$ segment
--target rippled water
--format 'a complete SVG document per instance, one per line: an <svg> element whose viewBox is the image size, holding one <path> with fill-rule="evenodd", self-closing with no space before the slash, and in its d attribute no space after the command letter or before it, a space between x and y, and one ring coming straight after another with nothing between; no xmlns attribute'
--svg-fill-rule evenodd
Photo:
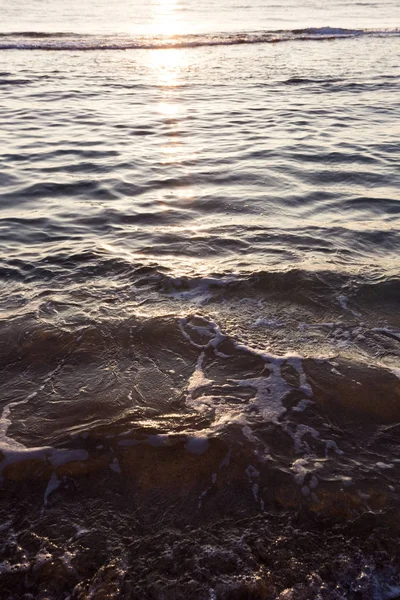
<svg viewBox="0 0 400 600"><path fill-rule="evenodd" d="M0 61L1 201L0 224L0 410L2 498L0 502L0 598L76 599L141 598L387 599L400 597L398 540L400 383L399 162L400 13L398 2L266 3L123 2L32 2L28 5L1 2Z"/></svg>

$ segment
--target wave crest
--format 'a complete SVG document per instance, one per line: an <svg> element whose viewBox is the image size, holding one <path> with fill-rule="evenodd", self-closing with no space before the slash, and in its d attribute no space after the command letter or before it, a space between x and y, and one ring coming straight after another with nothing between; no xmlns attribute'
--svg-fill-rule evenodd
<svg viewBox="0 0 400 600"><path fill-rule="evenodd" d="M136 37L125 35L95 35L64 32L42 32L28 31L4 33L0 33L0 50L14 49L27 50L80 50L84 51L99 50L156 49L185 48L191 47L275 43L293 41L319 41L345 38L387 36L391 37L400 35L400 29L351 29L323 27L315 28L252 32L242 32L177 35L170 37L162 36Z"/></svg>

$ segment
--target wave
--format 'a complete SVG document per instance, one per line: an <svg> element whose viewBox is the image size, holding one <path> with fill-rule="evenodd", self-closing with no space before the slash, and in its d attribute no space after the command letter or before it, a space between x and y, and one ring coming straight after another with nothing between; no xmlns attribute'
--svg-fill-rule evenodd
<svg viewBox="0 0 400 600"><path fill-rule="evenodd" d="M152 49L188 48L192 47L274 43L294 41L318 41L364 37L393 37L400 36L400 28L380 29L348 29L327 27L283 30L270 31L196 34L169 36L134 37L126 35L100 35L63 32L56 33L28 31L4 33L0 33L0 50L18 49L23 50L55 50L74 51Z"/></svg>
<svg viewBox="0 0 400 600"><path fill-rule="evenodd" d="M391 272L369 269L362 274L346 270L291 268L213 271L206 273L187 273L179 269L172 269L168 264L149 261L144 255L132 259L131 255L114 254L108 249L90 249L83 245L80 252L73 252L70 245L60 247L59 252L44 254L41 258L14 256L0 260L0 280L5 284L6 294L0 294L6 305L10 299L10 285L14 286L17 296L20 285L45 287L56 285L67 292L70 286L78 281L83 285L89 284L87 301L98 301L99 287L92 298L90 290L93 280L100 278L105 281L113 281L121 292L134 286L136 301L141 302L153 294L157 301L176 300L191 304L206 304L211 301L223 303L232 299L270 297L281 300L290 300L292 304L330 307L336 310L343 306L341 298L346 297L351 305L357 306L357 311L367 307L377 309L384 304L396 304L400 294L400 280L398 269L394 268ZM25 220L33 230L44 228L50 230L49 220L42 218ZM20 219L10 219L9 224L21 227L23 223ZM106 285L102 293L108 297L109 291ZM26 302L22 300L21 309L26 310ZM54 240L60 232L54 231Z"/></svg>

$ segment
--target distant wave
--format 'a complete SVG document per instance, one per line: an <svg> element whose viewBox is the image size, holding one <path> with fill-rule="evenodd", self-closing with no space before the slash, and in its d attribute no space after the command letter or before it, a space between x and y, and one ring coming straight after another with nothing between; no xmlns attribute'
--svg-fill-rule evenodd
<svg viewBox="0 0 400 600"><path fill-rule="evenodd" d="M125 35L96 35L61 32L56 33L31 31L0 33L0 50L16 49L23 50L79 50L83 51L98 50L156 49L183 48L206 46L275 43L293 41L318 41L347 38L364 37L391 37L400 36L400 28L384 29L349 29L325 27L315 28L270 31L197 34L188 35L136 37Z"/></svg>

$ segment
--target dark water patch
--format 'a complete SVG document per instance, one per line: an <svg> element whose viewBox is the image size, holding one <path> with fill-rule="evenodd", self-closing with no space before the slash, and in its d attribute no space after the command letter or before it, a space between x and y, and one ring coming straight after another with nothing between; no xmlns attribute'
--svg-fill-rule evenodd
<svg viewBox="0 0 400 600"><path fill-rule="evenodd" d="M155 129L147 128L135 128L134 130L130 129L129 134L133 136L144 136L153 135L157 132L153 130Z"/></svg>
<svg viewBox="0 0 400 600"><path fill-rule="evenodd" d="M70 482L56 493L41 526L36 523L29 532L27 521L22 528L13 512L6 531L8 536L15 534L27 557L24 564L16 551L10 553L10 562L18 567L2 577L5 593L25 592L24 580L35 595L44 588L56 598L70 593L77 600L84 600L89 592L119 598L185 598L189 595L197 600L209 599L211 589L217 598L223 600L240 598L282 600L292 591L292 598L299 600L311 592L325 598L339 594L350 599L369 600L378 589L382 598L390 598L390 590L396 590L397 570L389 558L391 552L397 563L398 551L390 526L392 515L388 513L377 519L370 514L351 520L347 527L330 522L323 523L314 517L274 515L234 519L228 516L220 522L197 528L173 528L157 520L151 530L148 524L140 526L139 514L112 519L114 530L109 534L103 523L103 512L93 493L89 495L87 506L92 517L84 519L82 507L73 499L73 488ZM59 525L63 510L56 505L61 493L68 498L67 503L72 519L63 519L62 529ZM386 533L388 537L384 551L379 552ZM350 538L362 549L355 553ZM112 502L117 504L117 489L112 494ZM64 548L71 560L69 570ZM295 554L294 548L301 549L299 557ZM90 527L81 527L86 521Z"/></svg>
<svg viewBox="0 0 400 600"><path fill-rule="evenodd" d="M8 85L13 86L24 85L28 85L32 83L32 80L19 78L8 78L6 79L0 78L0 86L6 86Z"/></svg>
<svg viewBox="0 0 400 600"><path fill-rule="evenodd" d="M6 231L7 239L5 246L8 250L13 247L13 252L20 251L20 247L16 248L14 244L24 243L26 252L27 245L32 246L53 242L57 242L62 243L68 240L80 240L82 236L79 228L72 230L67 228L56 219L50 219L40 218L36 219L12 218L4 218L0 220L0 230Z"/></svg>
<svg viewBox="0 0 400 600"><path fill-rule="evenodd" d="M33 227L41 229L45 229L50 222L50 218L40 217L32 217L23 219L15 217L3 217L0 222L5 225L10 224L13 226L17 226L25 225L28 227Z"/></svg>
<svg viewBox="0 0 400 600"><path fill-rule="evenodd" d="M15 31L17 32L0 33L0 37L17 36L28 38L51 38L58 37L62 38L65 37L69 37L72 35L80 35L78 34L74 34L70 32L48 32L44 31L40 32L36 31L20 31L22 32Z"/></svg>
<svg viewBox="0 0 400 600"><path fill-rule="evenodd" d="M21 188L11 193L3 194L3 200L7 203L14 202L17 198L20 203L31 201L36 199L41 200L47 198L59 198L73 196L80 197L84 197L89 194L93 194L98 199L108 200L116 198L112 191L103 187L100 182L89 180L82 180L77 182L59 183L54 181L48 182L40 182L32 184L26 187Z"/></svg>
<svg viewBox="0 0 400 600"><path fill-rule="evenodd" d="M31 159L43 160L45 161L51 159L62 157L76 157L86 159L100 159L111 158L119 156L121 154L116 150L108 150L104 148L98 150L88 147L81 149L77 148L75 144L65 148L59 148L60 144L54 144L55 147L47 151L35 154ZM13 159L13 156L9 157Z"/></svg>
<svg viewBox="0 0 400 600"><path fill-rule="evenodd" d="M4 281L12 281L10 280L19 281L23 281L24 277L23 273L19 272L19 269L1 266L0 269L0 278Z"/></svg>
<svg viewBox="0 0 400 600"><path fill-rule="evenodd" d="M379 80L366 81L354 82L356 81L339 82L325 82L323 88L330 93L361 94L365 92L377 92L381 93L393 91L398 87L398 81L383 78Z"/></svg>
<svg viewBox="0 0 400 600"><path fill-rule="evenodd" d="M365 186L376 187L385 186L387 183L387 176L385 173L381 173L366 171L362 171L357 169L351 170L347 168L345 169L334 169L324 168L307 174L305 177L303 175L304 180L317 184L322 184L334 186L338 184L342 185L345 184L349 186ZM293 156L294 161L298 160L296 153ZM328 167L329 165L329 159L324 163ZM341 164L345 164L345 160Z"/></svg>
<svg viewBox="0 0 400 600"><path fill-rule="evenodd" d="M177 221L182 222L192 218L190 210L184 211L177 209L170 208L166 211L161 208L159 211L146 212L144 211L133 215L121 214L113 216L113 225L120 224L140 224L149 226L152 225L156 225L175 224Z"/></svg>
<svg viewBox="0 0 400 600"><path fill-rule="evenodd" d="M107 165L90 162L78 162L80 163L65 164L61 165L45 166L41 166L41 171L44 173L92 173L100 175L111 171L114 168L110 165ZM40 155L40 160L44 160L43 159Z"/></svg>
<svg viewBox="0 0 400 600"><path fill-rule="evenodd" d="M18 181L18 177L17 176L5 171L1 171L3 172L0 172L0 185L7 186L11 185L15 185Z"/></svg>
<svg viewBox="0 0 400 600"><path fill-rule="evenodd" d="M349 155L353 153L357 156L371 156L375 159L387 161L391 161L391 154L396 154L398 151L398 146L393 142L380 143L375 140L367 147L363 145L359 145L356 141L352 140L351 142L341 141L337 141L337 147L347 150ZM342 120L346 121L346 117L344 115Z"/></svg>
<svg viewBox="0 0 400 600"><path fill-rule="evenodd" d="M286 298L296 303L320 306L340 306L338 298L343 294L347 296L349 302L356 301L359 308L371 302L394 303L400 296L400 283L398 278L382 275L356 278L336 271L315 272L292 269L284 272L260 272L238 276L227 274L223 277L219 275L208 279L202 278L176 277L165 275L152 274L149 279L144 278L140 284L149 283L152 279L161 291L169 293L180 293L200 291L204 286L211 291L213 297L228 298L233 296L242 297L251 297L255 294L261 293L268 297L276 297L282 300Z"/></svg>
<svg viewBox="0 0 400 600"><path fill-rule="evenodd" d="M389 198L368 196L369 197L359 197L347 199L343 203L343 209L354 210L362 210L365 212L370 212L377 214L397 215L400 211L400 199Z"/></svg>
<svg viewBox="0 0 400 600"><path fill-rule="evenodd" d="M375 77L371 80L364 80L357 81L332 77L326 78L317 78L294 76L286 80L279 82L260 84L261 85L270 86L278 84L290 86L302 86L311 87L314 93L326 92L331 93L344 92L355 93L359 93L374 91L395 90L398 85L399 78L397 75L391 76L382 73L379 77ZM318 114L323 114L325 110L320 110Z"/></svg>
<svg viewBox="0 0 400 600"><path fill-rule="evenodd" d="M343 152L335 151L327 152L322 149L309 153L302 151L302 148L297 149L287 157L303 163L314 163L326 165L334 164L335 165L344 165L365 164L369 165L374 164L381 164L384 162L382 158L369 155L364 152L353 152L355 151ZM377 178L374 183L383 183L383 175L380 177L375 174L371 174L370 171L363 172L357 171L353 171L345 174L348 176L363 178L366 183L371 183L371 177ZM337 180L345 173L339 171L337 174ZM326 171L323 175L326 176Z"/></svg>
<svg viewBox="0 0 400 600"><path fill-rule="evenodd" d="M320 83L320 81L316 79L314 79L303 77L297 77L295 76L281 82L285 85L307 85L316 83Z"/></svg>

